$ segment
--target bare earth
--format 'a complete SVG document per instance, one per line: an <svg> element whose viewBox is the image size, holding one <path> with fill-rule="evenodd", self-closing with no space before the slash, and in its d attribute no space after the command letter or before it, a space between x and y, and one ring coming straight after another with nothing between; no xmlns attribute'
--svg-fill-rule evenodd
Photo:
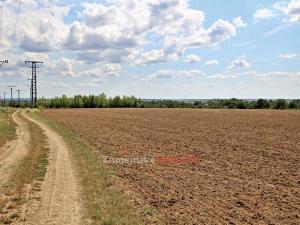
<svg viewBox="0 0 300 225"><path fill-rule="evenodd" d="M117 170L116 185L130 195L134 207L141 210L146 204L152 208L144 211L146 224L153 224L160 222L167 224L295 224L300 224L300 111L246 110L203 110L181 109L72 109L64 110L44 110L44 115L64 125L80 135L82 139L92 147L99 156L104 155L116 157L135 157L148 155L149 157L194 155L200 158L199 162L188 164L170 164L111 166Z"/></svg>
<svg viewBox="0 0 300 225"><path fill-rule="evenodd" d="M75 173L72 167L68 149L62 137L55 132L43 123L25 115L26 118L40 126L47 136L50 150L49 163L45 179L43 183L42 192L40 193L41 201L38 202L34 201L29 201L26 207L25 215L23 215L22 221L19 221L15 224L28 224L37 225L56 224L61 225L66 224L75 225L79 224L80 220L78 188L75 178Z"/></svg>
<svg viewBox="0 0 300 225"><path fill-rule="evenodd" d="M12 168L27 152L28 143L30 138L28 131L27 125L26 124L20 117L20 113L21 112L17 111L13 113L12 117L13 119L16 123L17 124L16 133L17 138L7 143L3 146L0 149L0 185L4 184L11 173Z"/></svg>
<svg viewBox="0 0 300 225"><path fill-rule="evenodd" d="M34 190L35 184L27 184L24 191L24 196L27 200L21 208L20 216L12 224L23 224L42 225L51 224L66 225L64 224L76 225L80 223L80 210L77 184L75 180L75 173L72 167L68 149L62 137L49 128L43 123L35 120L20 111L16 111L11 118L17 123L16 133L17 137L13 140L5 145L0 149L0 185L4 185L11 172L13 166L27 154L30 140L30 135L27 124L20 114L41 127L48 139L48 143L50 151L49 159L49 163L44 181L43 181L41 190Z"/></svg>

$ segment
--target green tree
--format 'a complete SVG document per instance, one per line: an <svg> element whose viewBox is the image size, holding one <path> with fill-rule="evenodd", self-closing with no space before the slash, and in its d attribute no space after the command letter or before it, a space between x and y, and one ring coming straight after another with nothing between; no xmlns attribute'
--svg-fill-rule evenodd
<svg viewBox="0 0 300 225"><path fill-rule="evenodd" d="M266 109L270 107L270 105L268 101L264 99L258 99L256 103L255 108L260 109Z"/></svg>
<svg viewBox="0 0 300 225"><path fill-rule="evenodd" d="M288 104L287 104L286 100L282 99L279 99L275 101L273 107L275 109L286 109L288 108Z"/></svg>

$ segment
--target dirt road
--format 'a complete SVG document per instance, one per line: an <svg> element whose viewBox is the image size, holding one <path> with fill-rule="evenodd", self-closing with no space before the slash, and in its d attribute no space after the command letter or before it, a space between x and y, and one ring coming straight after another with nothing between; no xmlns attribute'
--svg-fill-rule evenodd
<svg viewBox="0 0 300 225"><path fill-rule="evenodd" d="M37 204L29 204L27 207L26 214L18 224L35 224L33 225L59 224L63 225L70 224L74 225L79 224L80 218L80 210L78 192L78 187L76 183L74 170L72 166L68 149L62 137L59 135L45 124L32 118L27 115L24 115L27 119L41 127L47 137L50 151L48 169L44 181L41 194L40 193L41 201Z"/></svg>
<svg viewBox="0 0 300 225"><path fill-rule="evenodd" d="M23 196L25 200L19 211L19 216L11 224L26 224L39 225L54 224L63 225L70 224L74 225L79 224L80 218L80 210L78 194L78 187L76 183L74 170L71 161L68 148L63 139L63 138L45 124L32 118L22 111L15 111L12 116L17 125L16 130L16 138L0 148L0 185L5 185L9 177L12 173L14 167L22 158L26 156L31 148L35 148L31 144L31 136L28 124L25 118L39 126L44 132L47 139L47 145L49 149L49 161L45 178L38 191L33 189L34 184L26 184Z"/></svg>
<svg viewBox="0 0 300 225"><path fill-rule="evenodd" d="M16 139L13 140L7 143L3 146L0 149L0 185L4 184L11 173L11 170L16 163L17 162L24 156L26 155L29 142L30 138L27 125L26 122L23 121L20 116L21 112L17 111L12 114L13 121L14 120L17 125L16 130Z"/></svg>

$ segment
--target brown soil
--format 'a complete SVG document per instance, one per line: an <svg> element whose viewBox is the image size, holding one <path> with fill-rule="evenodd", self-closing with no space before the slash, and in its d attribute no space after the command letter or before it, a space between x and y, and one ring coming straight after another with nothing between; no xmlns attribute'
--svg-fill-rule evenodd
<svg viewBox="0 0 300 225"><path fill-rule="evenodd" d="M117 175L116 184L127 193L134 195L135 207L143 208L141 204L150 206L150 209L142 209L147 224L159 222L167 224L300 224L300 111L246 110L211 110L171 109L72 109L68 110L45 110L43 114L71 129L80 135L83 141L91 145L99 155L107 155L115 157L129 157L148 156L152 157L181 156L189 155L200 159L196 162L190 163L170 163L139 165L116 165Z"/></svg>

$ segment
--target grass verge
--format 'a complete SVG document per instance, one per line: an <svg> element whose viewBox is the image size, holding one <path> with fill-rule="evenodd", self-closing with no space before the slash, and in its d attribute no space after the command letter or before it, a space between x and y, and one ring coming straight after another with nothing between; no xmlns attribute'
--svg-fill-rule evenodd
<svg viewBox="0 0 300 225"><path fill-rule="evenodd" d="M43 180L46 172L46 168L48 163L48 152L46 138L39 126L31 122L22 116L20 116L27 124L30 135L30 141L28 147L28 152L15 166L5 185L0 187L0 223L11 223L18 215L18 210L20 206L24 203L25 199L24 189L26 185L32 185L35 181L39 181Z"/></svg>
<svg viewBox="0 0 300 225"><path fill-rule="evenodd" d="M136 215L127 203L120 191L111 188L111 175L115 172L106 169L94 153L88 149L90 148L82 143L78 135L63 126L44 117L38 112L33 112L31 116L45 123L63 137L71 151L73 163L76 167L77 172L82 190L83 220L83 224L112 225L140 225L144 224L137 214Z"/></svg>
<svg viewBox="0 0 300 225"><path fill-rule="evenodd" d="M15 126L15 125L12 119L12 116L13 110L8 109L4 108L0 108L0 147L4 145L7 141L12 140L15 136L15 131L16 133Z"/></svg>

